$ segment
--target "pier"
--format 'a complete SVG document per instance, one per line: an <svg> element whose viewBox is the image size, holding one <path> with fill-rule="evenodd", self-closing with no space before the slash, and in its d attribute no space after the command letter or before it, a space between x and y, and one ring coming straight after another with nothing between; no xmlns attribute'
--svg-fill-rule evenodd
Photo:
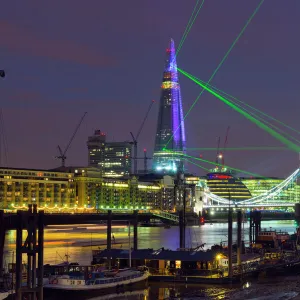
<svg viewBox="0 0 300 300"><path fill-rule="evenodd" d="M20 210L15 213L5 213L0 209L0 277L3 277L3 257L5 241L5 232L8 230L17 230L16 249L16 299L21 300L24 295L29 296L39 300L43 300L43 260L44 238L44 227L48 225L64 225L88 223L95 224L105 221L107 225L107 251L111 252L112 246L112 225L113 221L117 221L126 222L133 226L133 250L138 250L138 222L148 222L152 219L160 219L167 220L174 223L178 223L178 216L160 211L142 211L134 210L130 213L123 213L116 211L109 210L96 213L78 213L74 214L62 213L47 213L37 210L37 205L29 205L27 210ZM22 254L27 254L27 280L26 287L22 286L21 272L22 266ZM27 234L24 242L22 238L22 232L24 229ZM111 267L110 259L108 259L108 266Z"/></svg>

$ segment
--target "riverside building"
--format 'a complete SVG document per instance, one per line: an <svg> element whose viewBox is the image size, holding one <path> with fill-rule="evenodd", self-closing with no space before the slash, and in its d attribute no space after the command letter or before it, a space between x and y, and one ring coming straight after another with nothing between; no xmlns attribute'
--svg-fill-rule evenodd
<svg viewBox="0 0 300 300"><path fill-rule="evenodd" d="M127 179L109 178L103 177L100 169L93 167L64 167L64 171L58 171L62 168L51 170L20 169L10 168L0 168L0 209L12 211L19 209L27 209L28 204L37 204L38 208L50 212L78 212L86 210L104 210L111 209L120 210L143 209L153 209L174 211L176 205L174 201L174 180L169 176L163 176L154 180L140 179L133 177Z"/></svg>

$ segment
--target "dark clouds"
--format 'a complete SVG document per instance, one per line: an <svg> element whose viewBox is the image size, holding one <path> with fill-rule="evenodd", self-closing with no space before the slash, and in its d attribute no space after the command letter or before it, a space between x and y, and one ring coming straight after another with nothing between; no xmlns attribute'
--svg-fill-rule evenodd
<svg viewBox="0 0 300 300"><path fill-rule="evenodd" d="M56 39L46 39L42 37L38 37L28 30L17 26L7 21L2 21L0 24L0 46L7 50L11 53L15 53L15 55L25 56L41 57L60 61L58 60L79 64L97 67L103 67L112 66L115 64L115 60L111 57L102 55L91 48L87 47L84 43L80 44L75 41L62 40Z"/></svg>

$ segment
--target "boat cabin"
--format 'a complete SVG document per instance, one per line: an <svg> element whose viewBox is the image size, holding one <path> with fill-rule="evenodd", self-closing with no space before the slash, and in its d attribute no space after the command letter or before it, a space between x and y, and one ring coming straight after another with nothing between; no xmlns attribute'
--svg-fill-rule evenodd
<svg viewBox="0 0 300 300"><path fill-rule="evenodd" d="M157 250L151 249L143 249L131 251L131 265L134 267L146 266L149 270L151 274L159 274L168 275L175 274L179 272L184 272L184 274L202 274L211 273L211 270L215 270L217 266L216 252L212 251L185 251L181 250L177 251L167 250L163 248ZM93 255L93 263L103 263L109 256L112 262L111 265L117 268L124 268L129 267L129 250L119 249L111 249L110 254L107 250L99 251Z"/></svg>
<svg viewBox="0 0 300 300"><path fill-rule="evenodd" d="M280 247L287 242L290 241L290 236L287 232L272 230L265 230L259 232L256 240L256 244L261 244L263 248L264 247L269 247L276 248Z"/></svg>
<svg viewBox="0 0 300 300"><path fill-rule="evenodd" d="M254 254L248 253L246 254L242 254L241 257L241 264L244 265L256 263L259 263L261 260L261 255L257 254ZM228 259L227 255L223 254L218 257L220 257L219 262L219 266L224 268L228 268ZM232 261L233 267L237 266L237 255L233 255L233 259Z"/></svg>

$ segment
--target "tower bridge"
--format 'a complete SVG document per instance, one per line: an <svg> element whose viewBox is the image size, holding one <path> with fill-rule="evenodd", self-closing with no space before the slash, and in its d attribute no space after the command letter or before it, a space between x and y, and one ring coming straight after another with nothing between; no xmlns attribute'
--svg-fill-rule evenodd
<svg viewBox="0 0 300 300"><path fill-rule="evenodd" d="M289 176L284 180L280 182L271 188L262 193L258 194L247 199L236 199L234 194L231 194L230 191L231 178L222 179L225 188L228 192L226 198L211 192L205 187L203 189L203 208L224 209L231 207L236 208L268 208L275 207L273 208L286 207L294 207L296 203L299 203L298 197L300 196L298 189L297 180L300 175L300 169L298 168ZM291 189L295 189L295 193L291 193ZM290 197L287 197L288 190Z"/></svg>
<svg viewBox="0 0 300 300"><path fill-rule="evenodd" d="M204 205L203 208L209 208L219 210L224 210L229 209L229 207L233 208L233 210L239 209L243 209L262 208L280 208L295 207L295 204L297 203L282 203L278 202L279 203L271 203L262 204L264 203L258 204L235 204L235 206L231 205L231 206L223 204L219 205L213 205L215 204L208 205Z"/></svg>

